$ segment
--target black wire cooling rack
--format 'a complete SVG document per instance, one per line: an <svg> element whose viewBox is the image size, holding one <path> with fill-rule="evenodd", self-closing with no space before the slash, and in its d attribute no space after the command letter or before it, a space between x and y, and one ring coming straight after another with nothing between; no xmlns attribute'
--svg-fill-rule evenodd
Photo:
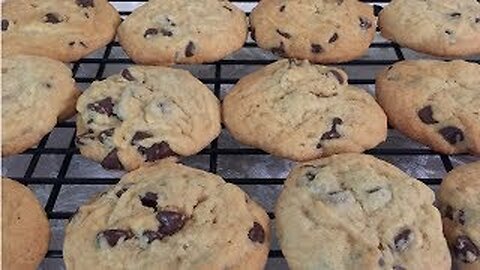
<svg viewBox="0 0 480 270"><path fill-rule="evenodd" d="M28 150L16 158L25 157L27 161L22 172L11 177L29 186L47 186L51 187L46 193L44 206L51 223L65 222L75 211L55 210L62 188L77 188L81 185L112 185L118 183L119 177L85 177L81 175L69 176L68 171L76 164L72 164L72 158L79 156L79 152L74 143L75 122L72 120L58 124L55 130L61 129L71 131L62 139L67 140L67 145L62 147L49 147L49 140L54 139L53 132L45 136L36 147ZM477 159L467 156L449 156L440 154L406 139L390 128L387 142L376 148L365 152L389 161L394 160L415 160L411 162L405 162L403 169L407 171L422 169L428 171L432 162L438 162L441 173L428 173L413 176L431 186L439 185L442 175L451 170L456 163ZM118 42L112 42L98 53L74 63L71 66L76 82L80 85L87 85L95 80L99 80L109 75L105 71L110 67L134 64L127 56L116 57L113 52L122 51ZM245 57L240 53L214 63L194 66L202 68L208 66L213 75L197 76L201 81L210 86L217 97L221 98L224 91L236 83L241 75L234 72L228 77L221 71L237 66L258 68L273 62L277 59L272 55L258 59L254 57ZM358 72L375 68L382 68L407 58L414 58L425 57L414 53L386 40L377 38L371 46L367 55L363 58L339 65L345 69L352 68ZM227 157L235 160L243 157L252 158L268 155L261 150L235 146L231 147L219 145L219 139L215 139L210 146L202 151L198 155L204 157L205 164L204 168L213 173L218 173L219 162ZM279 177L257 177L247 174L242 177L235 177L235 173L229 175L220 173L228 182L243 186L276 186L281 187L285 179L285 173ZM59 156L58 162L60 166L46 175L39 176L35 173L40 166L40 159L45 156ZM56 260L58 263L44 264L42 269L63 269L61 245L56 244L47 253L47 260ZM373 89L375 84L374 75L370 75L349 79L350 84ZM127 2L140 4L147 0L116 0L111 2L119 9L121 16L129 15L132 10L121 10ZM276 259L282 261L284 266L283 256L276 243L269 254L269 261ZM231 0L246 7L247 14L258 0ZM377 4L375 9L377 13L389 0L364 0L363 2ZM251 50L260 50L250 38L242 50L247 53ZM93 71L86 75L79 71L85 66L94 66ZM3 165L3 169L8 172L10 167L15 167L15 159ZM398 145L393 145L391 140L398 140L392 134L399 136L406 142ZM273 221L274 217L271 207L266 207ZM269 264L266 268L279 269L276 264ZM390 52L390 55L377 54L381 51ZM480 63L480 59L470 59L470 61ZM429 162L424 162L417 157L424 157ZM62 240L63 230L58 237ZM78 207L81 203L73 203Z"/></svg>

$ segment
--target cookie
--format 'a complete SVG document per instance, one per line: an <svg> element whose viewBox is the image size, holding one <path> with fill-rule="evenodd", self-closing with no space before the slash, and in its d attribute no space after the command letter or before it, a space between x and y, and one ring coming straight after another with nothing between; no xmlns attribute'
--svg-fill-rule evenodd
<svg viewBox="0 0 480 270"><path fill-rule="evenodd" d="M127 69L102 81L95 82L82 94L77 103L77 109L79 113L77 120L77 145L84 156L100 162L102 166L108 169L120 169L133 170L140 166L166 158L193 155L200 151L219 135L221 129L219 101L209 89L187 71L162 67L132 66Z"/></svg>
<svg viewBox="0 0 480 270"><path fill-rule="evenodd" d="M278 156L298 161L304 161L343 152L360 152L374 147L381 142L385 140L387 131L386 116L380 107L368 93L358 88L348 85L347 76L344 71L337 68L311 64L307 61L282 60L265 67L241 79L224 99L223 106L224 123L234 138L245 144L257 147Z"/></svg>
<svg viewBox="0 0 480 270"><path fill-rule="evenodd" d="M371 270L376 269L393 270L418 269L427 270L450 269L451 260L446 241L442 233L441 217L438 210L433 206L434 194L426 185L410 177L392 165L368 155L356 154L342 154L298 165L294 168L286 180L284 189L279 197L275 211L277 232L282 250L291 269L318 269Z"/></svg>
<svg viewBox="0 0 480 270"><path fill-rule="evenodd" d="M241 48L247 38L247 22L245 14L236 6L225 0L168 0L164 1L150 1L137 9L129 16L125 20L119 27L119 40L123 48L133 61L140 64L157 65L166 65L176 63L194 63L213 62L219 60Z"/></svg>
<svg viewBox="0 0 480 270"><path fill-rule="evenodd" d="M66 228L64 247L64 258L67 269L142 269L146 270L177 269L203 269L207 270L224 269L263 269L268 255L270 238L268 217L264 210L248 197L239 187L227 183L220 177L206 172L169 162L162 162L154 166L144 167L125 175L118 184L87 204L81 207Z"/></svg>
<svg viewBox="0 0 480 270"><path fill-rule="evenodd" d="M263 0L255 7L250 16L252 31L252 36L256 41L259 47L269 50L281 56L308 60L319 63L333 63L344 62L358 58L365 54L375 35L376 23L372 6L355 0Z"/></svg>
<svg viewBox="0 0 480 270"><path fill-rule="evenodd" d="M438 56L446 56L455 57L480 54L480 2L475 0L394 0L380 13L378 22L382 36L404 46L420 52Z"/></svg>
<svg viewBox="0 0 480 270"><path fill-rule="evenodd" d="M8 0L1 4L3 10L2 19L2 42L4 55L21 54L30 54L44 56L66 62L78 60L109 43L114 37L120 21L120 16L113 6L109 4L107 0Z"/></svg>
<svg viewBox="0 0 480 270"><path fill-rule="evenodd" d="M480 154L480 65L459 60L450 62L430 60L417 60L400 62L386 69L377 76L376 87L376 93L378 101L388 115L389 121L394 127L408 136L424 144L441 153L449 154L469 152L475 154Z"/></svg>
<svg viewBox="0 0 480 270"><path fill-rule="evenodd" d="M61 62L43 57L35 56L17 55L3 58L2 69L2 156L6 156L20 153L35 145L54 128L58 121L67 119L75 113L75 103L79 93L72 78L71 70Z"/></svg>
<svg viewBox="0 0 480 270"><path fill-rule="evenodd" d="M36 270L47 252L50 235L49 222L43 209L32 191L23 185L10 179L2 177L2 269L15 270Z"/></svg>
<svg viewBox="0 0 480 270"><path fill-rule="evenodd" d="M480 194L480 161L464 165L456 168L447 175L442 182L438 194L438 199L443 218L444 232L451 248L453 261L457 270L476 270L480 269L480 197L477 195Z"/></svg>

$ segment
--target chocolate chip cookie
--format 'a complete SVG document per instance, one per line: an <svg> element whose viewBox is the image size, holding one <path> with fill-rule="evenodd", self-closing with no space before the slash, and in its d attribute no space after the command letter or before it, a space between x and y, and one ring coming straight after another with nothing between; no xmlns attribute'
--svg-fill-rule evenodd
<svg viewBox="0 0 480 270"><path fill-rule="evenodd" d="M472 55L480 53L480 2L476 0L393 0L379 15L379 26L384 37L417 51L438 56L452 56L450 57Z"/></svg>
<svg viewBox="0 0 480 270"><path fill-rule="evenodd" d="M291 269L323 269L368 270L376 269L391 270L419 269L426 270L450 270L451 260L446 241L443 236L440 213L432 204L434 200L434 193L426 185L410 177L392 165L368 155L356 154L342 154L306 163L297 165L287 178L284 189L279 197L275 211L277 232L282 250Z"/></svg>
<svg viewBox="0 0 480 270"><path fill-rule="evenodd" d="M92 201L81 207L66 228L64 247L64 257L67 269L141 269L145 270L176 269L203 269L207 270L226 269L263 269L266 262L270 244L269 221L267 214L238 187L227 183L216 175L169 162L162 162L154 166L144 167L125 175L117 185Z"/></svg>
<svg viewBox="0 0 480 270"><path fill-rule="evenodd" d="M44 57L34 56L17 55L10 57L3 58L2 69L2 156L6 156L20 153L36 144L48 133L53 129L57 122L66 119L74 114L76 100L79 94L72 76L71 70L61 62Z"/></svg>
<svg viewBox="0 0 480 270"><path fill-rule="evenodd" d="M150 1L137 9L119 26L119 40L126 53L137 63L154 65L180 63L196 63L211 62L219 60L242 47L246 39L247 33L247 22L245 14L236 6L225 0L168 0L164 1Z"/></svg>
<svg viewBox="0 0 480 270"><path fill-rule="evenodd" d="M108 169L119 169L133 170L142 165L171 157L192 155L198 152L209 144L221 131L219 102L211 91L187 71L183 70L161 67L133 66L123 70L120 74L114 75L102 81L94 82L82 95L78 100L77 107L79 114L77 118L77 144L82 154L87 157L100 162L102 166Z"/></svg>
<svg viewBox="0 0 480 270"><path fill-rule="evenodd" d="M443 218L444 232L451 248L454 264L458 270L476 270L480 269L480 169L480 161L461 166L456 168L447 175L442 182L438 194L439 203Z"/></svg>
<svg viewBox="0 0 480 270"><path fill-rule="evenodd" d="M15 270L36 270L46 254L50 237L49 223L45 213L32 191L23 185L10 179L2 177L2 269Z"/></svg>
<svg viewBox="0 0 480 270"><path fill-rule="evenodd" d="M2 42L4 55L21 54L30 54L44 56L66 62L75 61L106 45L114 38L117 27L120 22L119 13L105 0L9 0L2 2Z"/></svg>
<svg viewBox="0 0 480 270"><path fill-rule="evenodd" d="M223 101L223 115L225 125L235 138L243 143L257 147L278 156L298 161L307 160L344 152L360 152L374 147L381 142L385 140L387 131L386 116L380 107L368 93L358 88L348 85L347 76L341 69L312 64L307 61L282 60L265 67L241 79Z"/></svg>
<svg viewBox="0 0 480 270"><path fill-rule="evenodd" d="M379 102L387 114L390 122L395 128L412 138L429 146L433 149L442 153L449 154L469 152L475 154L480 154L480 65L459 60L448 62L429 60L417 60L400 62L386 69L378 75L376 85L376 93Z"/></svg>
<svg viewBox="0 0 480 270"><path fill-rule="evenodd" d="M355 0L263 0L253 10L250 17L252 29L252 36L260 47L267 49L283 57L307 59L313 62L324 63L335 63L349 61L360 57L366 52L374 37L376 25L372 6Z"/></svg>

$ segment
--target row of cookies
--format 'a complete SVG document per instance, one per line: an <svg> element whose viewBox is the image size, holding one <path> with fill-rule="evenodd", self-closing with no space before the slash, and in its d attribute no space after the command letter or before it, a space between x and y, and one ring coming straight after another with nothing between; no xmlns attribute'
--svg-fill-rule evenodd
<svg viewBox="0 0 480 270"><path fill-rule="evenodd" d="M213 0L191 1L186 0L164 1L152 0L138 8L121 23L119 13L105 0L52 0L48 1L30 0L8 0L3 3L2 32L3 55L20 54L31 54L45 56L66 62L78 60L110 42L118 31L119 42L132 60L138 64L157 65L179 63L201 63L219 60L241 48L247 39L248 21L243 11L226 0ZM367 51L375 35L376 21L372 6L353 0L311 0L305 1L275 0L260 2L251 13L250 20L252 36L259 46L286 57L309 60L320 63L337 63L356 59ZM440 56L466 56L480 53L480 3L475 0L447 1L438 0L394 0L379 14L379 27L383 36L400 44L418 51Z"/></svg>
<svg viewBox="0 0 480 270"><path fill-rule="evenodd" d="M340 154L298 165L292 170L278 199L275 211L276 232L283 252L291 269L339 269L351 270L392 269L396 270L419 269L429 270L450 269L452 262L448 246L452 253L453 263L459 270L478 269L480 265L480 202L478 198L480 161L456 168L445 177L438 194L440 212L433 206L434 194L427 186L387 163L371 156L359 154ZM124 175L118 184L99 194L80 207L66 226L63 252L66 269L263 269L270 249L271 238L269 217L265 211L237 186L227 183L219 176L171 162L161 162L153 166L144 167ZM4 249L3 264L10 270L36 270L46 253L50 236L48 221L42 208L29 188L8 179L2 179L4 213L2 218Z"/></svg>

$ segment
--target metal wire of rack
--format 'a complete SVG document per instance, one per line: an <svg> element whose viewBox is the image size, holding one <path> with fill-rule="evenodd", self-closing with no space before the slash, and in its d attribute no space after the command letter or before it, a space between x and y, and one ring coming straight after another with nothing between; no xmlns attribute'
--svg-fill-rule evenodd
<svg viewBox="0 0 480 270"><path fill-rule="evenodd" d="M53 241L48 252L42 269L63 269L61 244L63 236L63 225L73 213L75 208L82 204L82 200L70 202L70 210L56 209L60 200L70 200L68 194L62 197L62 190L69 189L71 195L82 186L97 185L104 186L116 184L121 174L96 174L68 173L79 162L87 162L88 166L96 166L81 158L74 142L75 121L71 120L57 125L54 131L43 138L36 147L14 157L2 159L2 174L15 179L27 185L36 187L35 191L42 201L49 220L59 228L53 232ZM197 166L214 173L219 173L229 182L239 185L251 192L248 186L276 186L276 189L253 194L254 198L263 201L265 196L270 196L267 208L271 220L275 218L271 207L275 200L275 196L281 188L291 163L284 163L262 151L230 143L228 132L224 131L222 136L212 142L210 146L199 153L197 157L202 157L203 165ZM442 176L456 165L478 159L465 155L449 156L438 153L411 141L391 129L386 143L366 152L392 162L423 182L433 187L440 184ZM258 58L244 57L251 50L258 49L255 43L249 40L242 49L244 52L211 64L195 65L199 67L207 67L211 71L211 75L196 75L204 83L210 86L217 97L221 98L225 91L238 81L241 76L233 70L234 76L224 76L225 69L232 70L232 66L257 68L276 61L274 56ZM121 52L117 58L113 52L122 51L118 42L111 42L100 52L71 64L71 66L76 82L85 86L96 80L100 80L108 76L106 70L112 66L116 68L134 63ZM370 54L360 59L339 65L344 68L355 67L356 72L380 67L382 68L404 59L422 57L408 51L413 57L406 57L405 49L391 42L379 38L370 46ZM231 164L242 157L255 159L259 157L270 159L267 163L266 168L273 163L281 163L278 167L283 172L267 174L239 173L234 170L252 170L247 165L252 163L244 163L243 168L225 169L226 165ZM286 265L278 245L274 243L270 252L268 269L286 269ZM368 73L367 76L349 79L349 83L372 89L375 83L374 76ZM123 17L131 14L131 8L124 10L126 2L140 4L147 0L111 0ZM245 5L247 13L258 0L230 0L240 5ZM393 57L375 57L375 50L392 51ZM362 0L369 3L384 5L390 0ZM64 142L60 147L49 142L58 140L60 136ZM81 72L84 66L95 66L88 72ZM432 172L429 168L434 163L439 172ZM41 160L53 157L53 161L45 163ZM479 64L480 59L468 59ZM222 162L229 158L231 162ZM61 129L60 135L56 134ZM228 141L222 144L222 140Z"/></svg>

